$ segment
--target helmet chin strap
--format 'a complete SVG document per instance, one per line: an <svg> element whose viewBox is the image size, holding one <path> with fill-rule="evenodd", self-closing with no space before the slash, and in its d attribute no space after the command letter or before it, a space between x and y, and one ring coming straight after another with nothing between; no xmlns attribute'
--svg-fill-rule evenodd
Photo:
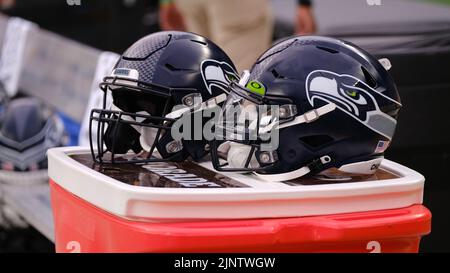
<svg viewBox="0 0 450 273"><path fill-rule="evenodd" d="M139 140L141 146L143 150L147 151L145 152L150 152L156 139L157 134L158 130L157 128L145 127L141 127L140 135Z"/></svg>
<svg viewBox="0 0 450 273"><path fill-rule="evenodd" d="M300 124L305 123L310 123L315 121L322 116L335 110L337 106L333 103L329 103L325 105L316 109L314 109L296 117L294 120L285 123L279 124L279 120L276 120L267 125L261 124L260 123L259 134L264 134L268 133L275 128L280 129ZM251 126L256 127L256 122L253 122Z"/></svg>
<svg viewBox="0 0 450 273"><path fill-rule="evenodd" d="M279 129L280 129L300 124L305 123L310 123L315 121L321 117L322 116L335 110L337 106L333 103L329 103L325 105L307 112L302 115L297 116L294 120L279 125Z"/></svg>
<svg viewBox="0 0 450 273"><path fill-rule="evenodd" d="M203 102L198 106L187 107L187 106L169 113L164 117L172 119L177 119L181 117L184 113L191 112L196 112L201 111L212 108L219 105L219 104L223 102L227 99L227 95L223 93L219 95L208 100L204 102Z"/></svg>
<svg viewBox="0 0 450 273"><path fill-rule="evenodd" d="M317 108L298 116L294 120L278 125L276 121L276 123L272 123L265 127L260 129L259 133L266 133L272 130L276 125L280 129L304 123L310 123L315 121L322 116L335 110L337 106L333 103L329 103L321 107ZM273 181L277 182L290 180L301 177L309 173L314 169L317 164L325 164L330 163L331 159L328 155L320 157L318 160L315 160L309 164L298 169L293 171L280 174L264 174L254 173L259 177L267 181Z"/></svg>
<svg viewBox="0 0 450 273"><path fill-rule="evenodd" d="M279 182L286 181L302 177L311 172L317 164L328 164L332 159L328 156L322 156L317 160L299 169L293 171L280 174L261 174L255 173L256 176L266 181ZM347 173L357 174L368 175L374 174L379 168L384 157L382 156L371 160L363 161L342 165L338 170Z"/></svg>
<svg viewBox="0 0 450 273"><path fill-rule="evenodd" d="M331 159L328 155L325 155L305 166L301 167L301 168L294 171L284 173L274 174L265 174L255 173L256 176L266 181L277 182L287 181L290 180L298 178L304 176L313 171L316 166L319 165L323 165L328 163L332 160Z"/></svg>
<svg viewBox="0 0 450 273"><path fill-rule="evenodd" d="M202 103L198 106L188 107L184 107L180 109L174 111L166 115L166 118L175 119L179 118L185 113L191 111L195 112L204 110L212 108L218 105L226 100L227 96L226 94L221 94ZM132 124L130 124L136 131L140 133L140 137L139 139L141 146L145 151L149 152L153 145L154 141L156 141L156 137L158 129L143 126L139 126ZM121 118L126 121L139 122L139 120L135 120L131 117L127 115L123 115ZM120 108L113 104L111 106L111 110L123 112ZM143 112L144 115L148 113ZM148 141L151 140L151 142Z"/></svg>
<svg viewBox="0 0 450 273"><path fill-rule="evenodd" d="M141 146L144 151L150 152L154 142L156 141L156 137L158 130L157 128L148 127L144 126L140 126L132 124L129 125L134 129L140 134L139 141ZM145 119L143 118L137 118L136 120L131 117L127 115L124 115L120 118L126 121L135 122L139 122ZM123 112L120 108L112 104L111 106L111 110ZM147 114L147 113L143 111L142 112L138 112L135 114Z"/></svg>

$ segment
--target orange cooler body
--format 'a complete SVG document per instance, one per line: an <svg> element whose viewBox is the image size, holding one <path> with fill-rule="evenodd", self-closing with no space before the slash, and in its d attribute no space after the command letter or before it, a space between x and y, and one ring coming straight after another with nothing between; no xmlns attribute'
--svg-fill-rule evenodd
<svg viewBox="0 0 450 273"><path fill-rule="evenodd" d="M364 212L285 218L221 220L207 220L197 221L193 220L165 221L157 220L149 222L125 219L104 211L67 191L51 180L50 182L52 203L55 225L55 243L57 252L364 252L418 252L421 237L431 232L431 212L421 204L402 208Z"/></svg>

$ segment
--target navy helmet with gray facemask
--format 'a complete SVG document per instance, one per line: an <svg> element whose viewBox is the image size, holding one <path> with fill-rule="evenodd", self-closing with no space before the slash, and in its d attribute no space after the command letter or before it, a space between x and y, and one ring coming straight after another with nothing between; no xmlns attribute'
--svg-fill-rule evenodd
<svg viewBox="0 0 450 273"><path fill-rule="evenodd" d="M249 72L242 77L240 83L231 83L231 92L223 106L222 113L216 125L217 140L211 141L211 152L214 167L220 171L253 171L264 179L275 181L284 181L307 175L312 175L333 167L345 172L367 174L373 173L378 167L393 137L401 104L396 86L388 71L390 64L387 59L377 60L368 53L354 45L344 41L330 38L313 36L291 38L275 45L260 57Z"/></svg>
<svg viewBox="0 0 450 273"><path fill-rule="evenodd" d="M47 173L47 160L46 153L49 148L51 148L65 145L68 141L63 122L59 116L41 101L39 99L30 97L23 97L10 100L4 107L4 109L0 115L0 182L20 184L28 184L36 182L44 182L48 180Z"/></svg>
<svg viewBox="0 0 450 273"><path fill-rule="evenodd" d="M202 139L190 138L177 139L172 136L172 127L183 114L192 113L192 116L199 115L203 126L210 118L202 116L202 108L217 107L226 100L226 93L229 83L238 79L235 67L225 52L208 39L192 33L173 31L166 31L152 34L142 38L125 51L115 66L110 76L106 77L100 86L104 93L103 109L92 109L90 121L90 140L93 159L99 163L136 163L183 160L188 157L198 160L208 153L208 142ZM111 93L113 102L108 106L107 99ZM193 130L189 128L181 128L181 130Z"/></svg>

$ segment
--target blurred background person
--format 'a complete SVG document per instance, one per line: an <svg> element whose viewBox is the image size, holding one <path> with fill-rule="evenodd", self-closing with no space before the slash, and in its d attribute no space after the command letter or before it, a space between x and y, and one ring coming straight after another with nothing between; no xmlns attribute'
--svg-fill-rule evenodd
<svg viewBox="0 0 450 273"><path fill-rule="evenodd" d="M3 9L7 9L11 7L15 4L15 0L0 0L0 8Z"/></svg>
<svg viewBox="0 0 450 273"><path fill-rule="evenodd" d="M267 0L229 0L225 1L221 0L160 0L159 18L160 26L163 30L184 30L192 32L208 37L220 46L230 55L240 72L245 69L249 69L259 56L271 45L273 37L273 19L271 2ZM297 19L295 29L298 34L311 34L315 32L316 28L310 0L298 0L299 6L297 12Z"/></svg>
<svg viewBox="0 0 450 273"><path fill-rule="evenodd" d="M303 35L310 35L315 33L317 29L316 28L316 24L314 15L312 9L312 0L297 0L298 2L297 12L296 16L295 27L296 34Z"/></svg>
<svg viewBox="0 0 450 273"><path fill-rule="evenodd" d="M384 0L378 1L354 0L338 1L334 0L306 1L290 0L203 0L208 3L200 14L207 14L216 1L229 6L217 9L223 20L242 21L233 25L235 29L244 29L242 23L261 18L259 9L264 10L273 23L266 38L260 33L237 47L252 55L254 59L274 40L283 39L294 34L310 34L317 30L317 34L345 39L367 50L379 58L388 58L393 66L389 71L396 81L404 106L400 114L395 139L386 157L422 173L427 178L424 202L433 213L433 235L425 237L421 246L422 251L449 251L450 241L450 218L448 214L448 197L450 193L447 170L450 165L450 138L444 132L450 131L450 124L447 119L450 114L450 108L442 104L450 99L450 35L450 0ZM28 45L31 49L25 61L29 64L22 78L23 94L42 96L43 90L47 90L45 100L57 107L57 102L83 94L89 89L96 66L96 61L90 54L84 59L73 50L94 52L106 50L121 53L137 40L146 35L164 29L185 29L200 33L219 42L213 35L223 34L219 31L210 31L210 21L218 18L197 16L210 34L190 29L191 19L177 3L182 0L165 1L151 0L81 0L79 5L69 5L66 0L0 0L0 43L4 42L4 36L9 16L21 17L36 23L46 32L34 36ZM0 251L27 251L31 248L42 251L53 251L53 244L31 226L24 230L9 230L5 233L0 227ZM64 40L69 46L55 48L54 40ZM238 57L232 56L241 68L250 68L251 61L241 65ZM61 77L61 71L70 71L70 82ZM225 41L241 41L238 33ZM221 44L231 56L237 54L236 50L227 48ZM185 0L194 8L200 0ZM44 46L37 48L34 40L45 41ZM64 113L68 109L64 103L58 110ZM79 109L79 116L84 116L84 104ZM252 28L249 33L256 33L260 29ZM67 37L78 42L68 42ZM48 39L37 39L45 35ZM76 57L65 58L65 55Z"/></svg>

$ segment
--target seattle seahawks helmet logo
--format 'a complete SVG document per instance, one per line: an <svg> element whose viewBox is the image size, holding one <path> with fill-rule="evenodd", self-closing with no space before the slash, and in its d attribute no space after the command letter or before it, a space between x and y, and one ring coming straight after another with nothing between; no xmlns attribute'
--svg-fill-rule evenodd
<svg viewBox="0 0 450 273"><path fill-rule="evenodd" d="M231 82L239 79L238 73L234 70L232 66L225 62L221 62L210 59L206 59L201 64L201 70L203 79L206 87L209 93L212 94L212 87L216 87L221 89L226 92L228 92L228 87Z"/></svg>
<svg viewBox="0 0 450 273"><path fill-rule="evenodd" d="M379 105L386 105L394 103L401 107L400 103L392 99L377 91L358 79L350 75L340 75L329 71L321 70L316 70L309 74L306 81L306 88L308 100L313 107L318 107L318 102L334 103L341 110L373 130L383 135L389 139L391 139L394 133L396 125L396 120L381 110Z"/></svg>

